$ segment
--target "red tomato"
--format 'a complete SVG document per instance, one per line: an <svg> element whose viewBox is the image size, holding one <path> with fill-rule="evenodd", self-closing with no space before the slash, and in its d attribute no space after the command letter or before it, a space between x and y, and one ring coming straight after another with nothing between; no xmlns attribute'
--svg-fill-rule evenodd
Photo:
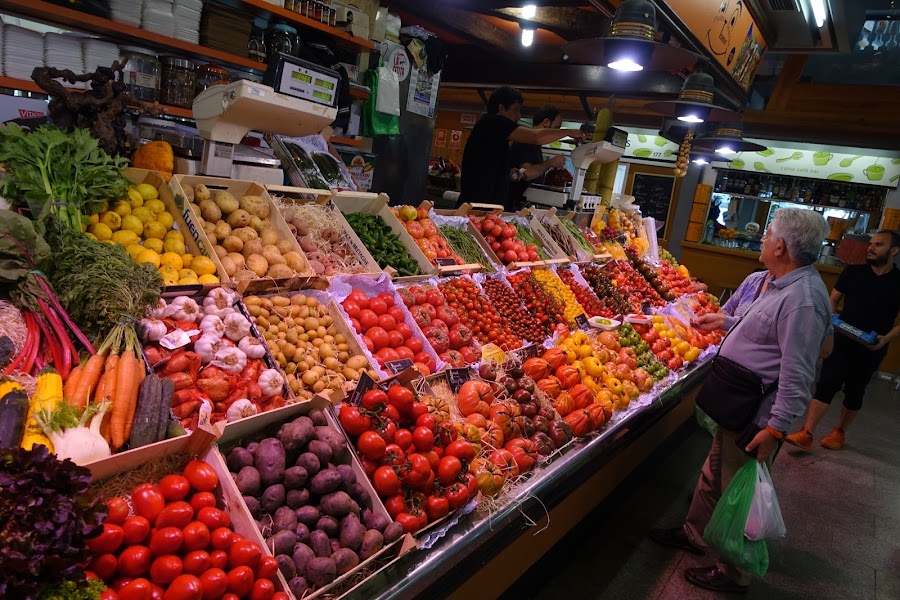
<svg viewBox="0 0 900 600"><path fill-rule="evenodd" d="M415 355L406 345L401 345L396 348L397 355L402 359L407 359L413 361ZM393 334L397 334L396 330L395 332L390 332Z"/></svg>
<svg viewBox="0 0 900 600"><path fill-rule="evenodd" d="M177 501L167 505L157 518L156 525L157 528L174 527L182 528L188 525L192 520L195 513L188 503L181 501ZM214 509L204 509L207 510L216 510Z"/></svg>
<svg viewBox="0 0 900 600"><path fill-rule="evenodd" d="M413 445L413 435L408 429L402 428L397 430L394 439L394 444L398 446L403 452L407 452Z"/></svg>
<svg viewBox="0 0 900 600"><path fill-rule="evenodd" d="M211 545L216 550L226 550L231 547L233 536L233 532L226 527L219 527L211 532ZM214 562L214 566L220 566Z"/></svg>
<svg viewBox="0 0 900 600"><path fill-rule="evenodd" d="M152 554L150 549L145 546L131 546L123 550L118 557L118 571L122 576L131 578L140 577L148 573L152 560Z"/></svg>
<svg viewBox="0 0 900 600"><path fill-rule="evenodd" d="M370 309L362 309L359 314L358 320L361 326L363 332L367 332L371 328L378 325L378 315Z"/></svg>
<svg viewBox="0 0 900 600"><path fill-rule="evenodd" d="M142 516L132 516L127 518L123 525L124 537L125 544L130 546L143 544L148 538L150 533L151 527L149 520Z"/></svg>
<svg viewBox="0 0 900 600"><path fill-rule="evenodd" d="M255 572L256 577L274 580L277 574L279 567L277 559L271 556L262 556L260 559L256 567Z"/></svg>
<svg viewBox="0 0 900 600"><path fill-rule="evenodd" d="M389 332L394 330L397 325L396 319L389 314L384 314L379 315L378 320L378 325L384 329Z"/></svg>
<svg viewBox="0 0 900 600"><path fill-rule="evenodd" d="M230 518L227 513L216 508L208 507L201 509L196 519L206 525L210 531L222 527L229 527L231 524Z"/></svg>
<svg viewBox="0 0 900 600"><path fill-rule="evenodd" d="M402 415L408 414L412 406L415 401L415 397L412 391L398 384L394 384L388 389L387 393L390 404L397 408L398 412Z"/></svg>
<svg viewBox="0 0 900 600"><path fill-rule="evenodd" d="M389 330L388 333L388 346L394 349L398 349L403 346L405 339L404 341L403 335L399 332L395 330Z"/></svg>
<svg viewBox="0 0 900 600"><path fill-rule="evenodd" d="M397 515L398 516L394 520L402 525L405 533L414 533L427 524L427 517L424 512L418 511L420 512L414 514L405 512Z"/></svg>
<svg viewBox="0 0 900 600"><path fill-rule="evenodd" d="M429 413L425 413L416 418L416 427L427 427L430 431L434 432L437 424L434 416Z"/></svg>
<svg viewBox="0 0 900 600"><path fill-rule="evenodd" d="M386 305L389 308L395 305L395 301L393 295L388 292L382 292L377 295L377 298L381 299Z"/></svg>
<svg viewBox="0 0 900 600"><path fill-rule="evenodd" d="M388 332L383 328L377 325L375 325L367 330L366 335L372 342L376 351L389 347L390 339Z"/></svg>
<svg viewBox="0 0 900 600"><path fill-rule="evenodd" d="M369 300L365 293L359 290L354 290L348 295L347 300L355 302L359 305L361 309L367 309L369 304Z"/></svg>
<svg viewBox="0 0 900 600"><path fill-rule="evenodd" d="M449 501L443 497L432 495L428 497L425 508L426 514L430 521L434 521L447 515L449 511Z"/></svg>
<svg viewBox="0 0 900 600"><path fill-rule="evenodd" d="M218 478L213 468L208 464L200 460L193 460L188 463L184 470L184 475L188 480L192 488L197 491L204 492L212 492L218 485Z"/></svg>
<svg viewBox="0 0 900 600"><path fill-rule="evenodd" d="M186 526L183 530L184 537L183 550L189 552L203 550L208 546L210 539L210 531L206 524L199 521L193 521Z"/></svg>
<svg viewBox="0 0 900 600"><path fill-rule="evenodd" d="M383 466L376 469L373 479L373 486L378 494L383 497L392 496L400 493L401 486L400 479L391 467Z"/></svg>
<svg viewBox="0 0 900 600"><path fill-rule="evenodd" d="M397 320L397 324L394 330L395 331L401 334L404 340L408 340L412 337L413 331L411 327L406 323L400 320Z"/></svg>
<svg viewBox="0 0 900 600"><path fill-rule="evenodd" d="M227 577L228 585L226 590L240 597L246 596L251 590L254 580L254 574L252 569L248 566L239 566L229 571Z"/></svg>
<svg viewBox="0 0 900 600"><path fill-rule="evenodd" d="M369 460L364 457L360 458L361 465L367 477L371 479L380 464Z"/></svg>
<svg viewBox="0 0 900 600"><path fill-rule="evenodd" d="M262 555L260 547L256 543L245 539L234 542L231 546L228 552L229 558L229 567L232 568L242 566L256 567Z"/></svg>
<svg viewBox="0 0 900 600"><path fill-rule="evenodd" d="M403 513L406 509L403 497L399 494L388 497L384 501L385 507L392 519L396 519L399 514Z"/></svg>
<svg viewBox="0 0 900 600"><path fill-rule="evenodd" d="M126 501L119 497L114 497L107 501L106 504L108 511L107 516L104 522L113 525L122 525L129 515L130 509Z"/></svg>
<svg viewBox="0 0 900 600"><path fill-rule="evenodd" d="M387 404L384 408L379 415L382 419L390 420L394 422L399 422L400 418L399 412L397 410L393 405Z"/></svg>
<svg viewBox="0 0 900 600"><path fill-rule="evenodd" d="M448 445L445 450L445 454L451 456L455 456L462 461L470 462L474 460L476 455L475 448L471 443L464 440L455 440Z"/></svg>
<svg viewBox="0 0 900 600"><path fill-rule="evenodd" d="M434 446L435 440L433 431L426 427L417 427L413 432L413 443L417 450L421 452L429 452Z"/></svg>
<svg viewBox="0 0 900 600"><path fill-rule="evenodd" d="M344 430L351 436L358 436L371 428L371 422L369 417L362 415L359 409L347 403L343 403L339 412L339 421Z"/></svg>
<svg viewBox="0 0 900 600"><path fill-rule="evenodd" d="M190 484L186 477L175 474L171 474L166 476L159 482L158 486L165 499L169 502L184 500L190 491Z"/></svg>
<svg viewBox="0 0 900 600"><path fill-rule="evenodd" d="M361 309L358 303L355 302L348 299L342 303L342 307L349 317L354 318L358 318Z"/></svg>
<svg viewBox="0 0 900 600"><path fill-rule="evenodd" d="M437 469L440 463L441 457L435 450L424 452L420 452L429 460L429 464L433 471Z"/></svg>
<svg viewBox="0 0 900 600"><path fill-rule="evenodd" d="M382 315L386 313L388 308L386 302L380 298L376 297L369 300L369 309L377 315Z"/></svg>
<svg viewBox="0 0 900 600"><path fill-rule="evenodd" d="M427 302L436 308L444 304L444 297L442 293L436 288L430 288L426 293L426 298Z"/></svg>
<svg viewBox="0 0 900 600"><path fill-rule="evenodd" d="M200 579L194 575L184 574L176 578L168 588L164 596L165 600L202 600L203 596L203 587Z"/></svg>
<svg viewBox="0 0 900 600"><path fill-rule="evenodd" d="M416 487L424 484L433 473L427 458L423 455L418 453L413 453L408 456L410 466L410 470L405 479L405 482L412 487Z"/></svg>
<svg viewBox="0 0 900 600"><path fill-rule="evenodd" d="M210 507L216 507L216 500L215 495L210 492L198 492L191 495L190 504L196 515L202 508L209 506Z"/></svg>
<svg viewBox="0 0 900 600"><path fill-rule="evenodd" d="M150 540L149 546L153 553L157 556L176 553L180 550L184 540L184 536L182 530L172 526L154 530Z"/></svg>
<svg viewBox="0 0 900 600"><path fill-rule="evenodd" d="M421 339L414 337L410 337L405 340L405 346L415 353L415 356L418 357L423 351L424 347L424 343ZM416 362L422 362L421 360Z"/></svg>
<svg viewBox="0 0 900 600"><path fill-rule="evenodd" d="M438 478L443 485L449 485L455 481L462 469L462 464L459 458L455 456L449 455L442 458L438 467L437 472Z"/></svg>
<svg viewBox="0 0 900 600"><path fill-rule="evenodd" d="M165 499L157 486L150 484L142 484L133 490L131 498L135 513L146 518L152 526L155 523L156 519L165 507Z"/></svg>
<svg viewBox="0 0 900 600"><path fill-rule="evenodd" d="M199 575L203 591L203 600L214 600L222 597L227 590L228 584L228 580L226 572L219 568L212 568Z"/></svg>
<svg viewBox="0 0 900 600"><path fill-rule="evenodd" d="M456 510L464 506L469 500L469 490L465 484L457 482L444 490L444 494L448 501L451 510Z"/></svg>
<svg viewBox="0 0 900 600"><path fill-rule="evenodd" d="M394 361L399 360L399 356L396 351L391 348L385 347L376 352L376 357L381 364Z"/></svg>
<svg viewBox="0 0 900 600"><path fill-rule="evenodd" d="M227 565L227 553L219 549L217 549L212 552L209 555L210 564L211 568L224 569ZM230 536L229 539L230 542Z"/></svg>
<svg viewBox="0 0 900 600"><path fill-rule="evenodd" d="M103 528L100 534L86 541L86 547L96 554L115 553L124 541L124 531L122 527L118 525L108 523L104 523Z"/></svg>
<svg viewBox="0 0 900 600"><path fill-rule="evenodd" d="M172 555L162 555L155 559L152 564L150 570L151 581L161 586L165 586L171 583L183 573L183 565L182 561L179 557Z"/></svg>
<svg viewBox="0 0 900 600"><path fill-rule="evenodd" d="M402 324L406 325L404 321L406 316L403 309L399 306L391 306L388 310L387 314L394 318L396 322L398 327Z"/></svg>
<svg viewBox="0 0 900 600"><path fill-rule="evenodd" d="M419 362L424 364L428 367L430 371L434 372L436 366L436 362L434 358L428 353L424 351L421 351L416 354L415 359L414 357L415 362ZM417 338L413 338L409 340L407 344L411 349L415 350L411 345L412 341Z"/></svg>
<svg viewBox="0 0 900 600"><path fill-rule="evenodd" d="M273 596L272 600L289 600L289 596L286 593L282 592L276 592Z"/></svg>
<svg viewBox="0 0 900 600"><path fill-rule="evenodd" d="M151 582L144 578L139 578L131 581L119 589L117 593L120 600L152 600Z"/></svg>
<svg viewBox="0 0 900 600"><path fill-rule="evenodd" d="M249 600L271 600L275 593L274 583L270 580L261 578L254 581L254 582L249 595Z"/></svg>
<svg viewBox="0 0 900 600"><path fill-rule="evenodd" d="M210 560L210 556L205 550L195 550L185 555L183 559L183 567L185 573L191 574L199 576L210 568L211 564Z"/></svg>
<svg viewBox="0 0 900 600"><path fill-rule="evenodd" d="M106 588L100 595L100 600L119 600L119 596L116 591L110 588Z"/></svg>
<svg viewBox="0 0 900 600"><path fill-rule="evenodd" d="M368 410L372 410L380 405L382 406L388 404L388 398L386 393L380 389L373 389L366 392L363 396L360 403L361 408Z"/></svg>
<svg viewBox="0 0 900 600"><path fill-rule="evenodd" d="M360 436L357 442L357 447L361 455L373 461L379 461L385 456L386 443L378 434L373 431L367 431Z"/></svg>
<svg viewBox="0 0 900 600"><path fill-rule="evenodd" d="M387 421L382 423L377 431L378 435L384 440L386 444L393 444L395 441L395 435L398 428L394 421Z"/></svg>
<svg viewBox="0 0 900 600"><path fill-rule="evenodd" d="M87 568L105 581L110 581L115 577L117 568L117 560L115 555L111 554L104 554L93 557Z"/></svg>

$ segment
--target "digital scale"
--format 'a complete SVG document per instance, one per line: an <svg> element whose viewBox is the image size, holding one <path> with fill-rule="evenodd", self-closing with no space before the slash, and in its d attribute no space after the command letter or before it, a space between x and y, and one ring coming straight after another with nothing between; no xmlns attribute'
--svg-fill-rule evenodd
<svg viewBox="0 0 900 600"><path fill-rule="evenodd" d="M341 75L337 72L304 60L280 52L277 59L270 63L264 76L263 83L273 88L276 92L332 107L337 107L339 85L341 80Z"/></svg>

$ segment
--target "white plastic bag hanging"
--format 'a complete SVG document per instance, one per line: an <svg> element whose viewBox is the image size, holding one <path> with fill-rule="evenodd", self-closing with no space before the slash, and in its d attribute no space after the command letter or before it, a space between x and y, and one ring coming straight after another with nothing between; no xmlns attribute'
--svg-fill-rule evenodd
<svg viewBox="0 0 900 600"><path fill-rule="evenodd" d="M381 65L378 69L378 82L376 102L376 111L395 116L400 116L400 99L399 78L397 73L391 68Z"/></svg>
<svg viewBox="0 0 900 600"><path fill-rule="evenodd" d="M745 526L744 534L747 538L754 541L772 539L785 536L786 530L772 480L768 469L765 463L757 462L756 483L754 494Z"/></svg>

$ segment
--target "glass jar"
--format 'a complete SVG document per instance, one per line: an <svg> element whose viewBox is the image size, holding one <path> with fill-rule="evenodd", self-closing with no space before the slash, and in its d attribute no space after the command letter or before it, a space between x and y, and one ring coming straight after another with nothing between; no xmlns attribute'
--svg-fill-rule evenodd
<svg viewBox="0 0 900 600"><path fill-rule="evenodd" d="M276 55L280 53L296 56L299 45L299 40L296 29L286 24L277 24L270 27L266 30L266 45L270 63L274 62Z"/></svg>
<svg viewBox="0 0 900 600"><path fill-rule="evenodd" d="M266 46L263 39L263 34L260 32L259 34L251 38L248 43L248 55L250 59L263 63L265 63L267 59L267 55Z"/></svg>
<svg viewBox="0 0 900 600"><path fill-rule="evenodd" d="M305 0L304 4L305 6L305 10L302 14L308 18L313 19L315 16L315 7L318 2L315 0Z"/></svg>
<svg viewBox="0 0 900 600"><path fill-rule="evenodd" d="M127 60L123 68L123 79L129 92L135 98L145 102L153 103L157 101L159 95L160 79L160 63L155 54L148 50L133 47L121 46L122 55Z"/></svg>
<svg viewBox="0 0 900 600"><path fill-rule="evenodd" d="M323 11L325 7L322 2L316 1L314 5L314 14L312 18L317 21L321 22Z"/></svg>
<svg viewBox="0 0 900 600"><path fill-rule="evenodd" d="M328 24L332 27L336 27L336 12L337 12L336 8L332 7L330 7L329 12L329 20Z"/></svg>
<svg viewBox="0 0 900 600"><path fill-rule="evenodd" d="M223 85L229 83L231 75L228 70L214 63L208 64L197 67L195 90L195 96L199 94L203 91L214 85Z"/></svg>
<svg viewBox="0 0 900 600"><path fill-rule="evenodd" d="M160 103L187 108L191 108L193 102L196 79L195 64L190 60L173 56L162 57L162 78L160 88Z"/></svg>

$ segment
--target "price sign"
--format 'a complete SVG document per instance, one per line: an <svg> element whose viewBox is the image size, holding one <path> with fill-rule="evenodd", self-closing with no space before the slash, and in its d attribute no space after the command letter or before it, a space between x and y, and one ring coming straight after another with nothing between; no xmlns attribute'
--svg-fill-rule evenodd
<svg viewBox="0 0 900 600"><path fill-rule="evenodd" d="M456 261L452 258L435 258L436 262L438 266L446 267L449 266L455 266L457 265Z"/></svg>
<svg viewBox="0 0 900 600"><path fill-rule="evenodd" d="M586 331L590 329L591 327L586 314L581 314L575 317L576 323L580 329Z"/></svg>
<svg viewBox="0 0 900 600"><path fill-rule="evenodd" d="M504 361L506 356L503 350L494 344L490 343L482 346L482 359L489 361L494 361L500 363Z"/></svg>
<svg viewBox="0 0 900 600"><path fill-rule="evenodd" d="M415 366L412 360L407 358L395 361L389 361L385 363L385 368L389 371L394 375L398 374L409 368Z"/></svg>
<svg viewBox="0 0 900 600"><path fill-rule="evenodd" d="M367 373L363 372L359 379L356 387L346 400L350 404L356 406L360 405L363 395L368 391L375 388L376 383Z"/></svg>
<svg viewBox="0 0 900 600"><path fill-rule="evenodd" d="M448 384L453 394L457 394L464 383L470 380L471 372L469 368L456 368L454 369L450 369L446 371L448 380Z"/></svg>

